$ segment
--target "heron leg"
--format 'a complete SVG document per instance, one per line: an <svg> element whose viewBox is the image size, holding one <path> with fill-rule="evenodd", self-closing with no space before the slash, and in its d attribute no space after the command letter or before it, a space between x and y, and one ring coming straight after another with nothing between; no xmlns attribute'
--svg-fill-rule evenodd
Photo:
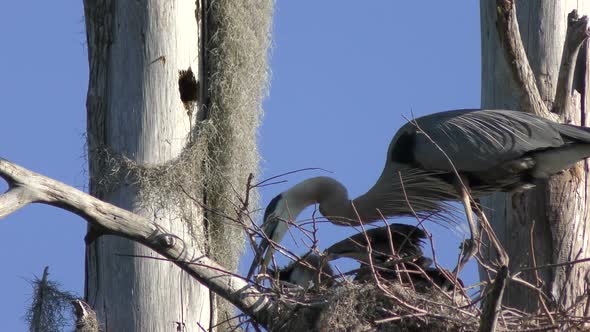
<svg viewBox="0 0 590 332"><path fill-rule="evenodd" d="M476 213L479 220L480 221L478 225L484 231L487 236L490 243L495 250L498 258L499 263L502 265L508 266L509 262L509 258L505 250L501 244L495 233L492 228L481 206L479 199L475 199L476 207ZM479 239L479 243L481 243L481 239Z"/></svg>
<svg viewBox="0 0 590 332"><path fill-rule="evenodd" d="M469 185L467 179L462 176L461 181L457 181L456 186L464 207L471 234L470 239L465 240L462 245L460 261L454 271L455 275L459 273L470 258L477 254L479 250L479 229L473 216L473 211L471 205L471 200L469 194Z"/></svg>

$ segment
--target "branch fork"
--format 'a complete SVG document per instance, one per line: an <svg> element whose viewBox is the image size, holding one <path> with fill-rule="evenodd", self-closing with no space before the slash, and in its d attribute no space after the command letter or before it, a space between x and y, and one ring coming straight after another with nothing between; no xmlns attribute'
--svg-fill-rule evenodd
<svg viewBox="0 0 590 332"><path fill-rule="evenodd" d="M514 0L496 0L497 12L497 27L501 42L505 50L505 55L517 87L519 87L520 103L521 110L555 121L564 121L566 117L572 110L572 103L571 99L576 61L581 46L590 36L590 31L588 27L588 16L579 17L577 11L573 10L568 16L568 22L561 64L559 72L555 100L548 102L554 106L550 109L542 98L538 88L534 73L529 63L522 41L517 20Z"/></svg>

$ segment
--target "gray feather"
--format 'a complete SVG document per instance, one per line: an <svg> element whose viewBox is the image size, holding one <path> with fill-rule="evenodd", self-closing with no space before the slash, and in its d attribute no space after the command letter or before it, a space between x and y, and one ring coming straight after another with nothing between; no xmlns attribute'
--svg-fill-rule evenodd
<svg viewBox="0 0 590 332"><path fill-rule="evenodd" d="M587 132L554 123L545 119L521 112L504 110L459 110L431 114L415 120L419 128L431 138L425 135L410 121L398 131L397 137L404 133L415 133L414 159L420 169L452 172L452 168L449 162L432 141L436 143L448 156L458 170L465 172L478 172L485 171L496 165L519 158L529 152L543 149L560 147L565 144L561 132L567 132L569 137L590 137ZM391 145L396 145L395 137Z"/></svg>
<svg viewBox="0 0 590 332"><path fill-rule="evenodd" d="M401 257L408 256L422 256L422 251L421 246L426 236L424 231L414 226L403 224L398 224L394 223L386 226L370 229L363 233L359 233L341 241L329 247L325 252L331 260L340 257L348 257L358 259L364 261L368 261L367 242L368 237L373 251L373 258L379 260L387 260L391 255L391 247L387 228L389 228L391 235L391 242L397 255Z"/></svg>

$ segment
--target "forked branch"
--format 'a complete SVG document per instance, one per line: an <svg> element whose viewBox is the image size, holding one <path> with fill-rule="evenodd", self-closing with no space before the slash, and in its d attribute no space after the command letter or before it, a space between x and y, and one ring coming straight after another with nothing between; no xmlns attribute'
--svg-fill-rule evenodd
<svg viewBox="0 0 590 332"><path fill-rule="evenodd" d="M558 78L556 94L553 111L561 116L561 120L564 121L564 116L570 115L573 111L572 97L574 76L577 58L580 48L583 43L590 35L590 29L588 29L588 16L579 17L577 11L573 10L568 16L567 29L560 68Z"/></svg>
<svg viewBox="0 0 590 332"><path fill-rule="evenodd" d="M31 203L42 203L65 209L82 217L94 226L109 234L121 236L144 244L176 264L190 275L233 304L260 323L264 325L268 322L277 305L268 295L263 294L239 276L229 273L220 265L203 254L193 247L186 246L184 242L158 225L145 218L97 199L68 185L33 172L0 158L0 176L8 182L9 190L0 196L0 219Z"/></svg>
<svg viewBox="0 0 590 332"><path fill-rule="evenodd" d="M572 112L572 96L575 68L578 55L581 45L589 38L588 20L587 16L579 17L577 11L573 10L568 16L568 22L558 79L555 98L552 109L548 109L539 91L533 71L530 66L522 41L516 14L515 0L496 0L497 10L497 27L501 42L504 48L507 62L517 86L520 90L520 109L555 121L566 121L565 117Z"/></svg>
<svg viewBox="0 0 590 332"><path fill-rule="evenodd" d="M516 15L515 0L497 0L497 27L501 42L505 50L505 55L509 66L516 84L520 89L520 107L522 111L531 113L556 121L558 117L549 111L540 94L533 71L529 63L523 44Z"/></svg>

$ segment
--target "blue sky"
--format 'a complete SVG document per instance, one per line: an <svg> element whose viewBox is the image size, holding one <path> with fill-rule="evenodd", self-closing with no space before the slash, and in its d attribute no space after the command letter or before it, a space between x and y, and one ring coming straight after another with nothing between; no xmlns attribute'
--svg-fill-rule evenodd
<svg viewBox="0 0 590 332"><path fill-rule="evenodd" d="M347 186L352 197L362 194L380 175L389 141L412 111L416 116L457 108L477 108L480 104L479 6L477 1L446 2L430 1L288 1L277 0L274 22L274 38L271 63L272 75L270 94L264 104L265 113L259 135L262 178L306 167L320 167L331 171L333 176ZM4 47L0 55L0 96L2 101L0 123L0 156L28 168L82 189L87 185L84 148L85 118L85 101L88 73L82 1L54 2L16 1L0 12L0 37ZM32 293L27 280L42 273L44 266L50 265L50 277L68 290L83 295L85 222L69 213L49 206L32 205L0 221L0 257L3 267L0 276L0 320L5 331L26 331L22 316ZM428 223L428 229L435 234L435 245L441 264L453 268L461 236ZM327 173L316 171L287 176L288 183L267 187L261 190L263 206L278 193L305 178ZM320 244L323 248L355 231L348 228L326 225L320 231ZM462 276L467 285L476 280L474 264L470 264ZM290 239L285 243L299 253L305 251ZM249 264L252 255L246 254L242 266ZM5 183L0 183L0 190L5 190ZM409 222L413 219L394 219Z"/></svg>

